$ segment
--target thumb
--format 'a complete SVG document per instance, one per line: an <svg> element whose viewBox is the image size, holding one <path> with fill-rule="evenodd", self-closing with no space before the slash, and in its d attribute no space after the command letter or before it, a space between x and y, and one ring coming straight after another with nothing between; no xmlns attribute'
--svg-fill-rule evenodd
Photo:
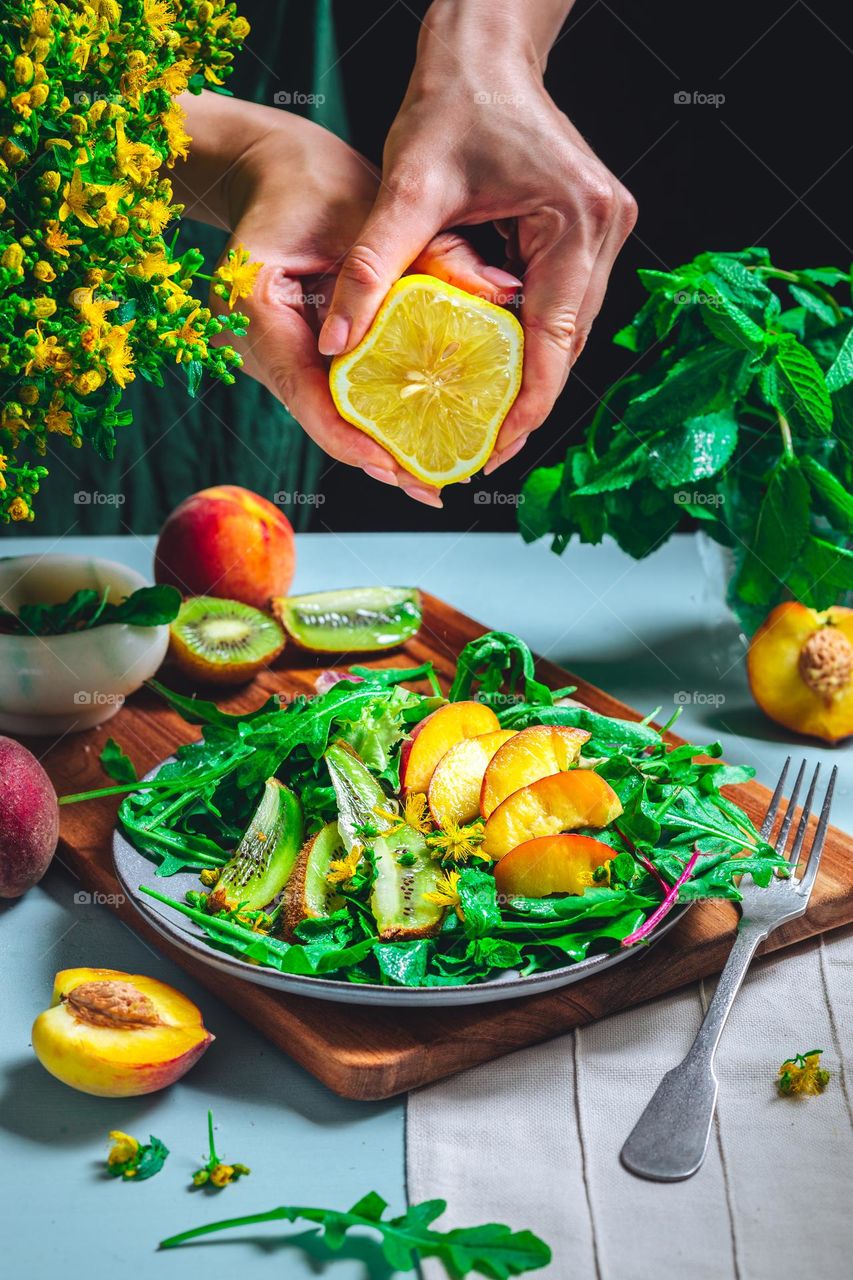
<svg viewBox="0 0 853 1280"><path fill-rule="evenodd" d="M383 188L356 242L350 249L342 263L330 309L319 336L319 351L324 355L336 355L352 349L363 337L389 290L441 228L441 216L430 209Z"/></svg>

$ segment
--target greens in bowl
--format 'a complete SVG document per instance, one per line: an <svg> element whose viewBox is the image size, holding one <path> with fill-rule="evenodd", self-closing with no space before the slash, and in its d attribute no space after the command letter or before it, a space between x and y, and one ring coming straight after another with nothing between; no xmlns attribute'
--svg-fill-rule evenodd
<svg viewBox="0 0 853 1280"><path fill-rule="evenodd" d="M119 809L119 828L136 851L156 863L158 878L197 871L199 885L180 899L147 885L140 891L191 920L214 950L285 974L402 988L443 988L482 984L510 971L526 977L618 952L650 936L672 907L702 898L738 898L737 877L746 872L764 886L783 862L721 788L751 778L752 769L721 763L719 744L671 746L653 724L607 717L571 700L574 688L549 689L536 678L530 649L514 635L493 631L465 646L447 697L430 663L408 669L355 667L319 676L316 694L271 700L248 715L228 715L213 704L154 687L188 722L204 726L201 740L183 747L147 783L132 782L127 759L114 751L104 762L128 793Z"/></svg>

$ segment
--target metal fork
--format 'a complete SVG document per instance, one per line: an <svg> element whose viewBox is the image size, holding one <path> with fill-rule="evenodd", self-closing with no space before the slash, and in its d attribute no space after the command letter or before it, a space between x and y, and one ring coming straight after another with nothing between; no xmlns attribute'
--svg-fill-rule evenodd
<svg viewBox="0 0 853 1280"><path fill-rule="evenodd" d="M689 1178L699 1170L706 1155L719 1085L713 1066L716 1049L731 1006L759 944L780 925L805 914L823 850L838 766L833 767L803 875L795 877L802 854L820 769L818 764L813 773L788 859L789 879L774 878L766 888L760 888L745 874L741 882L741 916L736 939L697 1037L681 1064L667 1072L621 1150L621 1161L630 1172L647 1179L670 1182ZM784 854L806 768L803 759L774 844L777 853ZM791 759L787 757L759 834L768 841L778 812Z"/></svg>

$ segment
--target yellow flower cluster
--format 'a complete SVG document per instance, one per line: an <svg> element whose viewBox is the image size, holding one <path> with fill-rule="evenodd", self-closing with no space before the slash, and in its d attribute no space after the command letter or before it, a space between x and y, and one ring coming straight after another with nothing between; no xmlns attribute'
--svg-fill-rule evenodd
<svg viewBox="0 0 853 1280"><path fill-rule="evenodd" d="M183 365L191 394L195 394L203 371L230 382L241 359L232 348L210 342L222 330L245 334L246 318L236 313L216 317L192 295L193 281L202 266L202 254L193 248L176 257L164 236L183 209L174 200L168 170L188 155L189 140L177 94L221 86L249 26L225 0L5 0L0 57L0 521L33 519L32 500L46 471L36 460L45 453L48 434L64 435L75 448L88 441L102 456L113 457L116 429L129 424L131 413L120 408L123 390L137 375L162 386L165 362ZM214 290L232 306L250 293L259 268L238 245L214 277Z"/></svg>

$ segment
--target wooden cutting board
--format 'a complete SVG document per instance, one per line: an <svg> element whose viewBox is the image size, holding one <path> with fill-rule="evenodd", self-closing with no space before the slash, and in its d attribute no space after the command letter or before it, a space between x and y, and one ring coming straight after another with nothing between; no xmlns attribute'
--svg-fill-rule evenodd
<svg viewBox="0 0 853 1280"><path fill-rule="evenodd" d="M283 995L206 968L165 943L122 898L111 864L111 837L118 800L111 798L62 808L60 856L90 891L103 893L129 925L176 962L336 1093L352 1099L371 1100L386 1098L551 1037L720 971L732 944L738 916L733 904L722 902L697 904L679 925L645 955L559 991L500 1003L445 1010L378 1009L347 1006ZM145 689L133 697L105 727L62 738L44 755L45 741L33 742L61 796L106 784L97 758L108 735L117 739L142 774L198 733ZM788 947L822 931L853 922L853 839L831 827L808 915L773 933L766 950ZM441 601L426 594L424 627L406 648L373 664L409 666L431 659L444 682L450 683L460 648L487 629ZM276 665L251 685L221 702L231 712L258 706L271 691L312 692L317 671L326 664L288 649ZM604 692L544 660L538 664L538 676L552 687L577 683L579 699L605 714L638 720L638 714ZM729 791L758 824L770 794L752 782ZM168 673L166 683L181 687Z"/></svg>

